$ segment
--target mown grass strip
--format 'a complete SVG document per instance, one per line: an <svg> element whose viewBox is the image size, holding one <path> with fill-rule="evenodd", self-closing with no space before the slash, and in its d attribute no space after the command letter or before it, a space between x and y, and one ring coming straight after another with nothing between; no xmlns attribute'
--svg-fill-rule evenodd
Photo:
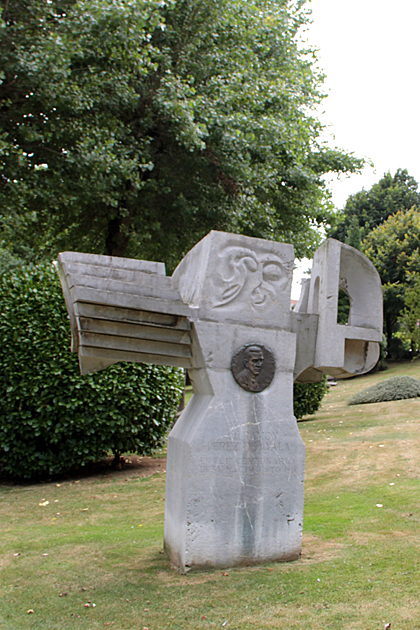
<svg viewBox="0 0 420 630"><path fill-rule="evenodd" d="M97 628L167 630L222 628L235 630L252 629L349 630L383 629L385 622L400 630L420 629L419 583L420 509L419 467L420 455L420 400L409 400L363 405L361 410L346 405L351 395L391 375L407 374L420 378L420 363L394 365L388 372L345 381L330 390L316 416L298 424L307 448L303 557L294 563L243 568L180 576L172 570L162 548L165 474L158 474L145 478L106 475L54 484L0 486L0 523L2 534L0 544L0 627L4 630Z"/></svg>

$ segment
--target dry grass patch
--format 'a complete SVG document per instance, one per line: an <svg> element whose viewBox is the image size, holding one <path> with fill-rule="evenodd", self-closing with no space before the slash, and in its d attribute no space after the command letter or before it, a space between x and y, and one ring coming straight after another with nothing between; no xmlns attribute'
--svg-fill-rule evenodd
<svg viewBox="0 0 420 630"><path fill-rule="evenodd" d="M415 530L406 530L402 531L393 529L385 532L381 531L370 532L356 531L351 534L351 539L358 545L363 546L367 546L378 543L380 545L393 544L403 542L409 545L412 545L416 547L420 547L420 542L418 534Z"/></svg>
<svg viewBox="0 0 420 630"><path fill-rule="evenodd" d="M320 563L327 563L342 557L345 545L336 541L327 541L322 539L322 538L304 533L303 538L302 553L300 559L296 562L301 565Z"/></svg>

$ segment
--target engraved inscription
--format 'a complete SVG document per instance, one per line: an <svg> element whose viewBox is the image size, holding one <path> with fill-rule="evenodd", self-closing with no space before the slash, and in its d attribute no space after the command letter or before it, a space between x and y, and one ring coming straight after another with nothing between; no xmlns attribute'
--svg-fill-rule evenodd
<svg viewBox="0 0 420 630"><path fill-rule="evenodd" d="M199 455L196 460L194 467L196 472L203 473L238 474L242 477L246 475L265 474L279 474L285 471L291 472L295 472L296 461L291 455L282 454L281 456L274 453L265 454L263 459L250 453L244 459L242 455L231 453L230 455L224 454L219 456L213 455Z"/></svg>
<svg viewBox="0 0 420 630"><path fill-rule="evenodd" d="M194 461L194 467L195 471L202 474L215 473L225 475L238 474L242 478L248 475L271 474L294 473L296 465L295 458L292 454L290 444L281 440L277 435L269 431L261 433L260 437L250 440L238 437L231 440L227 439L204 443L198 449Z"/></svg>
<svg viewBox="0 0 420 630"><path fill-rule="evenodd" d="M223 248L219 254L220 262L217 275L214 280L215 290L214 307L223 307L237 300L241 303L249 304L253 310L262 311L269 305L275 302L278 295L284 292L288 288L293 267L293 263L283 261L277 256L271 253L258 254L250 249L237 246Z"/></svg>
<svg viewBox="0 0 420 630"><path fill-rule="evenodd" d="M275 362L274 357L270 350L259 344L250 344L238 350L233 357L231 363L231 371L237 383L245 390L254 393L260 392L267 388L272 382L275 372Z"/></svg>
<svg viewBox="0 0 420 630"><path fill-rule="evenodd" d="M285 452L289 454L290 450L289 444L280 440L273 432L267 431L251 439L246 441L245 451L246 450L254 451L258 449L265 451ZM218 440L204 445L200 450L204 450L207 452L212 452L214 451L224 453L234 452L240 449L242 450L242 445L240 437L232 440Z"/></svg>

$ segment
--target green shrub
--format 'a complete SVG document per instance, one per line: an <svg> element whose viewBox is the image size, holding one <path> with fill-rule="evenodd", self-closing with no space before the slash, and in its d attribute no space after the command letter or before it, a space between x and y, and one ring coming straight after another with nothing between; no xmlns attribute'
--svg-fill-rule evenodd
<svg viewBox="0 0 420 630"><path fill-rule="evenodd" d="M390 357L395 361L405 361L413 358L413 354L410 347L410 343L400 335L398 331L393 334L391 339L389 340L387 350Z"/></svg>
<svg viewBox="0 0 420 630"><path fill-rule="evenodd" d="M320 383L295 383L293 389L293 397L294 415L298 420L303 417L309 415L314 415L320 406L323 398L328 389L325 375L323 379Z"/></svg>
<svg viewBox="0 0 420 630"><path fill-rule="evenodd" d="M415 398L420 396L420 380L407 376L397 376L385 380L362 391L355 395L349 400L348 405L352 405L390 401L411 398Z"/></svg>
<svg viewBox="0 0 420 630"><path fill-rule="evenodd" d="M386 360L386 339L383 335L383 341L379 343L379 357L378 361L374 367L370 370L369 374L376 373L382 371L386 371L388 368L388 364Z"/></svg>
<svg viewBox="0 0 420 630"><path fill-rule="evenodd" d="M62 473L90 462L97 461L110 451L116 454L131 452L146 454L162 444L167 429L174 418L183 383L183 372L177 369L140 364L121 364L109 367L105 371L80 377L77 355L70 353L70 327L59 280L50 264L16 270L0 277L0 367L2 375L0 383L0 471L16 477L25 478Z"/></svg>

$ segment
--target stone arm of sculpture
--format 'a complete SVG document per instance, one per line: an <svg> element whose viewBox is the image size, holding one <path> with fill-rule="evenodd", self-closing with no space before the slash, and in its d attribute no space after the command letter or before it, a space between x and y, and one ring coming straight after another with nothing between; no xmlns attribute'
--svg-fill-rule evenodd
<svg viewBox="0 0 420 630"><path fill-rule="evenodd" d="M191 325L188 317L190 310L171 285L171 278L166 277L164 264L153 262L70 252L60 253L56 266L62 285L70 320L72 339L72 351L78 353L81 373L85 375L121 361L153 363L186 368L192 368Z"/></svg>
<svg viewBox="0 0 420 630"><path fill-rule="evenodd" d="M368 371L376 363L379 353L378 344L382 339L382 292L378 274L366 257L356 250L330 238L315 253L311 279L305 282L299 302L294 311L290 311L290 289L293 261L293 248L288 245L217 232L211 232L187 254L171 277L166 277L163 263L68 252L59 254L57 265L69 314L72 334L72 350L78 352L81 374L99 370L119 361L146 362L193 369L206 367L208 358L201 356L200 341L194 331L195 322L201 321L252 326L255 330L262 329L285 330L296 334L296 352L294 379L303 382L317 382L326 373L341 378ZM338 291L342 287L350 296L350 316L347 326L337 324Z"/></svg>
<svg viewBox="0 0 420 630"><path fill-rule="evenodd" d="M310 280L305 280L300 299L293 312L292 330L297 333L297 353L294 374L298 382L315 382L320 380L325 373L340 379L369 372L379 359L379 344L382 340L383 330L382 291L380 277L372 263L360 251L333 239L327 239L315 254ZM339 289L342 289L350 298L350 310L348 322L345 326L337 323Z"/></svg>

